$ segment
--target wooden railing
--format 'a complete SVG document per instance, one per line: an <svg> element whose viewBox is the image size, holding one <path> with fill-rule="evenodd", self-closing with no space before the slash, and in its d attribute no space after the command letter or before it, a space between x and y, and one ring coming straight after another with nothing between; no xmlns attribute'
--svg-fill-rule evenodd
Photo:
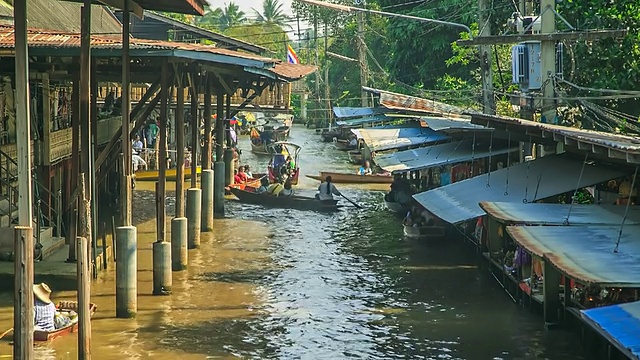
<svg viewBox="0 0 640 360"><path fill-rule="evenodd" d="M71 128L64 129L52 132L49 137L49 144L44 143L44 148L49 150L49 163L55 163L71 156L72 152L72 132ZM97 126L97 138L98 146L108 143L113 135L118 131L122 125L120 116L113 117L99 120Z"/></svg>

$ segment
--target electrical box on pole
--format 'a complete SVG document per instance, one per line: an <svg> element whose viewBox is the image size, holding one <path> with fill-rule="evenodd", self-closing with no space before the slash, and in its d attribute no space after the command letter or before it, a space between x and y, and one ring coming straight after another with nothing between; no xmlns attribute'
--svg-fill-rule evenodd
<svg viewBox="0 0 640 360"><path fill-rule="evenodd" d="M543 81L541 67L541 45L539 41L526 41L512 47L512 60L513 82L519 85L520 89L525 92L538 90L541 89Z"/></svg>

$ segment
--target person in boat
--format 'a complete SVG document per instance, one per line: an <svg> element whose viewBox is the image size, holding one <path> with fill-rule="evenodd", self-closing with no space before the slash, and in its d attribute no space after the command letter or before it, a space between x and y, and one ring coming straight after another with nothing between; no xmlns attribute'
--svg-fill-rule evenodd
<svg viewBox="0 0 640 360"><path fill-rule="evenodd" d="M242 179L238 174L238 169L234 169L234 184L241 184L243 183Z"/></svg>
<svg viewBox="0 0 640 360"><path fill-rule="evenodd" d="M363 165L363 166L360 167L358 171L358 175L372 175L373 173L368 160L366 160Z"/></svg>
<svg viewBox="0 0 640 360"><path fill-rule="evenodd" d="M278 196L282 197L283 196L291 196L293 195L293 191L291 181L290 179L287 179L284 184L282 191L279 192Z"/></svg>
<svg viewBox="0 0 640 360"><path fill-rule="evenodd" d="M282 183L278 182L271 184L267 189L267 193L273 195L273 196L277 196L284 190L284 186Z"/></svg>
<svg viewBox="0 0 640 360"><path fill-rule="evenodd" d="M132 163L134 172L137 171L142 168L142 169L146 169L147 167L147 162L140 156L136 150L132 150Z"/></svg>
<svg viewBox="0 0 640 360"><path fill-rule="evenodd" d="M51 290L48 285L43 283L33 285L34 301L34 326L36 330L47 331L54 331L56 328L55 324L56 308L54 304L51 300Z"/></svg>
<svg viewBox="0 0 640 360"><path fill-rule="evenodd" d="M239 166L237 176L241 179L242 183L246 183L249 179L249 178L245 172L245 167L243 166Z"/></svg>
<svg viewBox="0 0 640 360"><path fill-rule="evenodd" d="M357 138L355 136L351 136L349 143L349 147L356 148L357 146L357 142L358 144Z"/></svg>
<svg viewBox="0 0 640 360"><path fill-rule="evenodd" d="M250 166L248 165L244 165L244 171L248 178L253 178L253 175L250 169Z"/></svg>
<svg viewBox="0 0 640 360"><path fill-rule="evenodd" d="M296 168L296 166L295 162L292 157L291 155L287 156L285 163L287 170L290 174L294 172Z"/></svg>
<svg viewBox="0 0 640 360"><path fill-rule="evenodd" d="M315 197L321 201L329 200L333 200L333 195L340 196L342 195L332 182L331 176L327 176L325 179L325 182L321 183L318 188L318 192Z"/></svg>
<svg viewBox="0 0 640 360"><path fill-rule="evenodd" d="M269 187L269 181L267 177L263 177L261 180L261 186L256 189L256 193L260 194L263 193L267 192Z"/></svg>

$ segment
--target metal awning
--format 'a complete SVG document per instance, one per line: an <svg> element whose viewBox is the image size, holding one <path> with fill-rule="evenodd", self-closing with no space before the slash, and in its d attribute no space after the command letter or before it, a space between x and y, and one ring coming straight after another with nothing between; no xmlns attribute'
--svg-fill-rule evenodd
<svg viewBox="0 0 640 360"><path fill-rule="evenodd" d="M396 119L387 116L383 114L375 115L356 119L345 120L341 120L335 122L337 126L351 127L361 126L366 124L370 124L380 122L386 122L391 121Z"/></svg>
<svg viewBox="0 0 640 360"><path fill-rule="evenodd" d="M640 325L640 301L634 302L594 308L586 310L581 310L582 319L594 329L606 338L620 351L627 357L631 359L640 359Z"/></svg>
<svg viewBox="0 0 640 360"><path fill-rule="evenodd" d="M452 224L458 224L485 215L484 211L479 207L479 202L483 201L528 203L584 187L589 186L628 175L628 173L616 169L590 164L584 165L584 171L581 176L583 165L582 159L577 159L567 154L547 156L531 161L515 165L428 191L417 194L413 196L419 203L439 218Z"/></svg>
<svg viewBox="0 0 640 360"><path fill-rule="evenodd" d="M363 91L380 96L380 105L388 109L413 112L435 114L472 114L479 113L477 110L469 108L462 108L433 100L416 97L363 86Z"/></svg>
<svg viewBox="0 0 640 360"><path fill-rule="evenodd" d="M510 226L506 228L508 233L516 242L535 255L541 256L548 261L563 274L579 282L590 285L599 285L609 287L640 287L640 241L637 234L640 233L640 226L625 226L620 240L618 252L614 252L620 229L620 225L616 226L596 226L592 227L572 226Z"/></svg>
<svg viewBox="0 0 640 360"><path fill-rule="evenodd" d="M396 173L419 170L432 167L458 163L499 155L518 150L518 148L514 147L510 149L504 148L495 148L490 151L488 144L478 145L474 149L472 140L464 140L421 148L402 151L389 154L379 155L375 157L374 161L376 165L389 172Z"/></svg>
<svg viewBox="0 0 640 360"><path fill-rule="evenodd" d="M333 112L337 118L343 118L360 117L371 116L384 113L390 111L387 109L374 108L356 107L333 107Z"/></svg>
<svg viewBox="0 0 640 360"><path fill-rule="evenodd" d="M401 148L411 146L419 146L448 140L450 138L445 135L428 128L412 127L396 128L384 129L380 128L358 129L351 130L357 137L363 140L368 148L372 151L382 151Z"/></svg>
<svg viewBox="0 0 640 360"><path fill-rule="evenodd" d="M430 117L421 117L420 120L423 127L427 127L432 129L436 131L463 131L467 130L476 131L493 131L493 129L489 128L479 125L472 124L470 120L459 118L452 118Z"/></svg>
<svg viewBox="0 0 640 360"><path fill-rule="evenodd" d="M625 206L608 205L560 204L530 203L526 204L514 202L480 202L480 207L490 216L505 224L542 225L552 225L556 226L565 225L565 220L571 211L566 225L610 225L621 224L625 215ZM630 206L626 218L626 224L631 225L640 225L640 206Z"/></svg>

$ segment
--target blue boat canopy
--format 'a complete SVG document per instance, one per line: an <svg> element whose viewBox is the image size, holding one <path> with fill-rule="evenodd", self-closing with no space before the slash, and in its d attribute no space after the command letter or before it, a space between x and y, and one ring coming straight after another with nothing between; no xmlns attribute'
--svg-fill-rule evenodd
<svg viewBox="0 0 640 360"><path fill-rule="evenodd" d="M640 302L627 303L590 309L581 311L582 318L595 329L606 337L626 356L631 359L640 359Z"/></svg>
<svg viewBox="0 0 640 360"><path fill-rule="evenodd" d="M403 128L379 128L357 129L352 129L352 131L358 138L363 140L368 148L372 151L382 151L395 149L412 146L420 146L434 143L449 140L449 137L445 135L428 128L401 127Z"/></svg>
<svg viewBox="0 0 640 360"><path fill-rule="evenodd" d="M584 171L581 176L583 165L582 159L573 158L566 154L547 156L515 165L414 195L414 199L434 215L451 224L459 224L476 218L486 214L478 205L482 201L529 203L580 188L627 176L627 172L602 166L584 165ZM578 178L580 183L575 183Z"/></svg>

